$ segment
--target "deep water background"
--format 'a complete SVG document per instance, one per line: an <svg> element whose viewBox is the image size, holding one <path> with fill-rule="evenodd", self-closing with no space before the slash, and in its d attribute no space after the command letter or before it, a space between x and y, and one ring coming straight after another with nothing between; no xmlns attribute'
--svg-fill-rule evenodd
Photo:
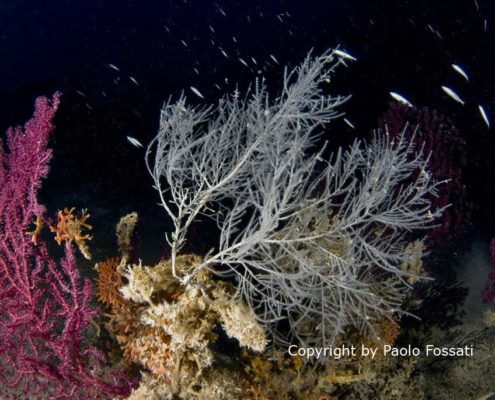
<svg viewBox="0 0 495 400"><path fill-rule="evenodd" d="M56 89L63 93L61 108L56 119L57 127L51 142L54 153L50 175L43 188L42 199L52 212L67 205L88 208L96 220L95 234L108 232L110 244L114 224L128 211L138 211L143 219L143 234L149 247L162 246L167 223L143 161L144 150L133 147L125 138L131 136L146 144L157 132L160 107L168 96L177 97L183 89L191 102L199 104L200 99L191 92L190 86L197 87L211 104L224 92L232 93L237 85L242 92L257 76L266 76L270 91L277 93L284 65L296 66L311 49L317 54L339 44L359 60L338 72L330 89L333 93L352 94L353 99L342 108L357 129L352 131L342 120L333 122L325 133L333 146L345 145L358 136L367 136L387 107L390 90L401 93L416 105L434 107L454 120L466 141L468 148L468 164L465 174L466 189L473 208L468 234L487 240L495 234L495 169L493 163L495 152L495 131L486 129L476 108L481 103L495 124L495 48L495 4L488 0L467 0L369 1L365 0L253 1L164 0L160 1L62 1L12 0L0 3L0 130L23 122L31 115L34 99L40 95L51 95ZM452 86L466 101L465 107L456 103L441 91L440 85ZM469 84L451 69L452 62L461 65L470 75ZM166 253L166 248L160 248L156 256ZM248 62L248 68L240 62L239 57ZM114 64L120 71L113 70L108 64ZM222 55L220 48L228 54L228 59Z"/></svg>

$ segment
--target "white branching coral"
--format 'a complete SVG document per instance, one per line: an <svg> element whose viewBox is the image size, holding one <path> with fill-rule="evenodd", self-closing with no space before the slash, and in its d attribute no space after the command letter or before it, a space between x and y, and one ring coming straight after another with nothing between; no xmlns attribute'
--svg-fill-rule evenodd
<svg viewBox="0 0 495 400"><path fill-rule="evenodd" d="M257 82L243 99L237 95L222 98L216 108L196 108L187 104L183 96L175 103L168 101L162 110L159 132L147 148L146 161L163 206L174 224L174 230L167 238L172 250L171 263L174 276L185 285L201 271L234 275L237 279L238 294L244 298L262 323L270 329L275 343L284 344L296 339L303 345L331 345L349 325L371 330L374 322L399 311L410 273L401 268L407 243L402 236L406 231L430 226L442 210L431 210L428 195L437 189L426 170L427 159L403 138L391 140L386 134L378 135L369 143L357 141L346 151L340 150L328 161L323 159L324 150L312 151L317 142L319 129L339 115L336 108L348 98L325 95L321 88L341 61L332 51L320 57L308 56L298 68L285 72L282 93L274 100L269 99L263 82ZM185 244L189 228L201 213L214 218L220 231L218 245L189 270L177 270L176 263L178 254ZM288 320L289 330L283 334L277 327L280 320ZM226 269L213 268L220 264Z"/></svg>
<svg viewBox="0 0 495 400"><path fill-rule="evenodd" d="M254 351L261 352L266 349L267 343L266 332L257 320L256 316L252 310L240 299L236 299L228 292L228 288L217 284L217 286L212 292L214 300L212 307L218 313L221 324L227 335L232 338L236 338L239 342L240 346L248 348Z"/></svg>

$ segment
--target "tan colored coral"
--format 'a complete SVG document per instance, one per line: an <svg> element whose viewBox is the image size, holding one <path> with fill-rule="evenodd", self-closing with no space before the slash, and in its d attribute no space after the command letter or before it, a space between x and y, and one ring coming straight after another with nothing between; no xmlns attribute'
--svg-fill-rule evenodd
<svg viewBox="0 0 495 400"><path fill-rule="evenodd" d="M247 398L237 375L230 370L224 369L219 369L214 371L208 371L202 376L192 385L187 385L190 381L190 377L186 377L179 394L172 388L169 381L163 379L157 378L150 374L144 374L139 387L133 390L130 396L126 400L170 400L174 399L201 400L244 400Z"/></svg>
<svg viewBox="0 0 495 400"><path fill-rule="evenodd" d="M177 297L184 291L179 282L172 274L170 261L162 261L153 267L143 267L141 264L128 266L125 273L128 283L121 290L125 298L140 303L147 303L151 304L155 301L152 296L159 302L163 296L170 300ZM182 255L177 258L176 263L178 270L190 268L191 265L200 262L201 258L195 255Z"/></svg>
<svg viewBox="0 0 495 400"><path fill-rule="evenodd" d="M119 251L123 259L128 260L130 256L132 248L132 236L136 225L138 221L138 215L136 212L132 212L121 218L119 222L116 227L116 231L117 241L119 247Z"/></svg>
<svg viewBox="0 0 495 400"><path fill-rule="evenodd" d="M195 369L199 372L210 366L213 360L213 355L208 345L215 340L217 336L214 332L214 327L217 322L217 318L215 314L208 306L199 290L195 289L190 289L178 298L176 302L170 303L164 302L158 305L149 307L143 314L142 318L142 322L157 329L161 329L170 339L171 347L176 355L182 354L185 359L195 363Z"/></svg>
<svg viewBox="0 0 495 400"><path fill-rule="evenodd" d="M151 299L154 289L154 283L152 277L148 272L146 267L142 267L141 263L138 265L128 266L124 275L128 282L126 285L121 288L121 292L126 300L131 300L137 303L151 303Z"/></svg>
<svg viewBox="0 0 495 400"><path fill-rule="evenodd" d="M256 315L248 306L239 299L235 297L225 289L226 284L221 286L220 285L212 292L215 299L213 305L215 310L219 315L222 327L229 337L237 339L242 347L246 347L257 352L261 352L267 347L267 339L265 330L256 319Z"/></svg>
<svg viewBox="0 0 495 400"><path fill-rule="evenodd" d="M125 298L137 302L151 304L144 316L144 321L151 326L159 326L164 315L169 322L162 324L163 328L173 339L177 345L187 344L194 347L204 347L203 340L209 341L214 340L214 336L210 334L215 324L219 322L229 336L238 339L241 346L246 346L257 351L262 351L266 346L267 342L265 330L256 319L255 315L247 305L233 295L234 289L232 285L221 281L207 280L205 276L201 276L201 282L193 282L189 287L181 287L176 279L172 276L170 262L161 262L154 267L131 266L126 273L128 283L121 290ZM178 256L177 265L179 270L188 268L195 263L200 262L200 258L192 255Z"/></svg>

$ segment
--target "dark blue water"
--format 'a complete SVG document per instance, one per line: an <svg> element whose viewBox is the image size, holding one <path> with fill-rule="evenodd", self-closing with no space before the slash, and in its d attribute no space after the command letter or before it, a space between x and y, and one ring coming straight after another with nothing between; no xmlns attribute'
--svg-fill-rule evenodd
<svg viewBox="0 0 495 400"><path fill-rule="evenodd" d="M132 136L146 144L157 131L161 103L170 95L177 97L183 89L194 104L202 101L188 89L194 85L211 104L224 92L232 92L237 84L242 91L258 76L266 76L271 92L276 93L284 65L296 65L312 48L316 54L339 44L359 60L337 74L331 91L354 96L343 108L358 129L352 130L341 121L335 122L328 133L338 146L375 128L378 117L386 110L390 91L399 92L419 106L428 105L453 118L467 142L469 159L466 175L467 190L474 208L473 219L478 229L492 232L495 228L495 214L491 211L495 198L495 172L492 161L495 144L494 133L486 129L476 107L481 103L495 122L495 47L495 6L487 0L423 1L204 1L26 1L0 2L0 129L22 122L31 114L34 97L60 90L63 96L52 144L54 151L51 174L42 194L50 204L60 196L84 203L96 203L117 208L145 210L157 200L143 163L144 151L131 146L125 136ZM440 90L441 84L456 88L467 102L465 106L457 105ZM470 75L469 84L451 69L452 62L461 65ZM247 68L238 58L247 62Z"/></svg>

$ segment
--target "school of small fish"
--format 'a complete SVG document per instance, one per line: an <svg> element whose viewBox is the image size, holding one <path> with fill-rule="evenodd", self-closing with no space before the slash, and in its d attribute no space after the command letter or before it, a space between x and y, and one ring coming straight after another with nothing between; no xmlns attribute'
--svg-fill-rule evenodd
<svg viewBox="0 0 495 400"><path fill-rule="evenodd" d="M237 46L242 45L242 37L231 36L231 41L221 41L214 35L217 31L215 26L208 24L207 28L212 35L210 42L228 63L234 60L257 75L262 74L274 65L282 65L274 54L267 53L265 59L259 60L248 54L241 54L238 48L232 48L232 42ZM440 89L448 98L461 105L466 105L466 101L453 86L439 85ZM328 56L338 58L341 63L347 66L347 61L355 62L358 58L339 46ZM389 91L389 96L398 102L408 107L414 107L413 103L403 94L396 91ZM459 63L450 63L451 70L469 84L470 76ZM491 125L488 114L485 108L481 103L477 107L480 118L489 130ZM120 67L113 63L106 64L116 75L114 80L118 82L125 73ZM188 49L198 38L187 36L182 38L177 38L178 43ZM426 24L425 27L439 40L444 40L444 37L436 26L431 24ZM292 17L288 11L280 12L273 16L279 23L284 23ZM212 86L219 91L224 91L224 85L229 85L229 80L225 77L222 82L212 82ZM190 67L196 75L201 76L205 68L201 68L200 61L195 61L195 65ZM196 86L189 86L190 91L201 100L205 100L205 96ZM141 143L135 138L127 136L127 140L135 147L142 147ZM222 17L228 17L228 13L218 4L215 11ZM344 117L343 121L350 129L357 129L348 117ZM127 75L128 80L137 87L141 85L133 75ZM162 25L167 33L172 33L170 25ZM246 20L248 24L252 22L253 15L246 15ZM268 18L262 11L258 11L258 17L263 18ZM483 18L483 30L487 31L487 20ZM82 98L87 96L81 91L76 91ZM410 17L409 22L416 27L414 19ZM474 0L476 8L479 12L479 4ZM290 36L294 34L292 30L288 29ZM369 19L370 24L374 25L375 21ZM214 66L211 71L218 72ZM329 82L328 77L324 82Z"/></svg>
<svg viewBox="0 0 495 400"><path fill-rule="evenodd" d="M464 106L466 102L460 97L458 93L448 86L444 85L440 86L442 90L445 94L456 102ZM414 106L410 101L400 94L396 92L389 92L391 97L400 103L410 107ZM462 67L457 64L451 64L452 69L465 79L466 82L469 82L469 76ZM487 114L485 110L482 105L478 105L478 110L483 121L488 129L490 129L490 122Z"/></svg>

